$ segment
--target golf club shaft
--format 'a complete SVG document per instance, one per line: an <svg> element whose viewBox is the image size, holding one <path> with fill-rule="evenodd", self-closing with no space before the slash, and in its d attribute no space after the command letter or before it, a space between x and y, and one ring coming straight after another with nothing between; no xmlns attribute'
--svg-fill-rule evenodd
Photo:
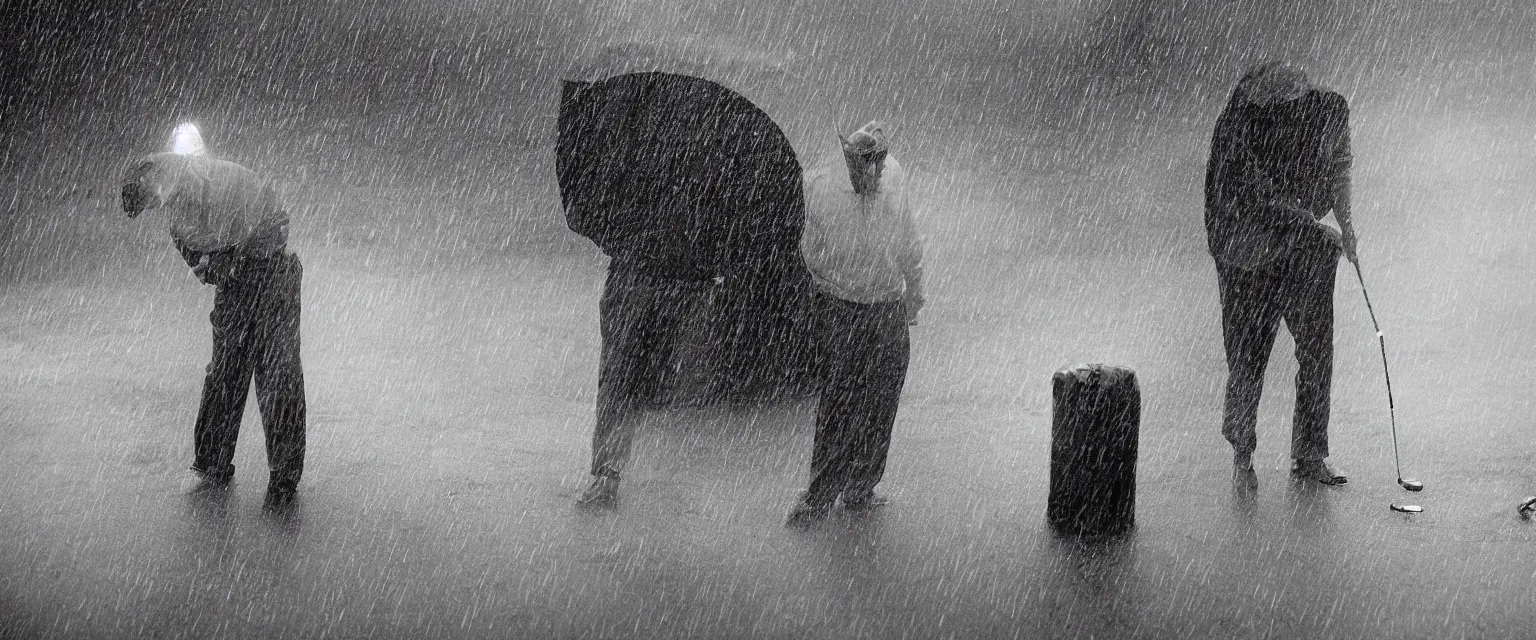
<svg viewBox="0 0 1536 640"><path fill-rule="evenodd" d="M1385 346L1384 335L1375 316L1359 264L1355 261L1354 266L1371 319L1377 335L1382 357L1383 367L1389 403L1389 415L1394 455L1394 465L1400 483L1402 479L1397 438L1395 427L1395 409L1390 380L1390 374Z"/></svg>

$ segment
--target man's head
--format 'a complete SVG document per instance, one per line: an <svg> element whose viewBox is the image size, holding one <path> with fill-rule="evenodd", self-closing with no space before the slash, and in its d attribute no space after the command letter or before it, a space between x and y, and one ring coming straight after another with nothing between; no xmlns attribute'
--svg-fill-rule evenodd
<svg viewBox="0 0 1536 640"><path fill-rule="evenodd" d="M878 192L884 162L888 153L888 140L884 131L885 123L873 120L842 140L843 152L855 193L870 194Z"/></svg>
<svg viewBox="0 0 1536 640"><path fill-rule="evenodd" d="M1272 60L1253 67L1240 81L1237 90L1245 102L1258 105L1268 105L1293 100L1305 95L1312 86L1305 73L1300 67L1283 60Z"/></svg>
<svg viewBox="0 0 1536 640"><path fill-rule="evenodd" d="M146 210L162 206L173 194L179 173L187 167L187 157L206 155L206 149L198 128L193 123L182 123L175 127L168 142L168 151L151 155L139 160L126 174L122 189L122 207L131 219Z"/></svg>
<svg viewBox="0 0 1536 640"><path fill-rule="evenodd" d="M131 219L144 211L160 207L173 196L181 173L187 169L187 156L166 152L147 156L137 161L127 172L124 178L121 192L123 209Z"/></svg>

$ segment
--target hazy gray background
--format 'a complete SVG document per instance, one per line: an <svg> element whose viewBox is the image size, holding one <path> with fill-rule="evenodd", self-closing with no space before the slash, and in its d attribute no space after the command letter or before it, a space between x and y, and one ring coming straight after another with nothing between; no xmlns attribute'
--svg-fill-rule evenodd
<svg viewBox="0 0 1536 640"><path fill-rule="evenodd" d="M1536 388L1536 254L1536 10L1527 2L1054 2L806 2L713 2L289 3L6 4L0 135L0 636L675 637L1518 637L1536 624L1536 533L1512 508L1536 489L1530 389ZM825 88L845 130L876 116L894 123L896 154L913 174L928 249L928 296L884 486L897 502L879 515L795 534L778 526L809 464L810 404L659 411L643 431L619 510L583 515L569 505L584 476L595 386L601 254L564 228L551 157L560 73L587 50L615 41L679 39L775 60ZM1223 369L1214 278L1201 225L1201 184L1211 125L1244 68L1270 57L1291 57L1351 101L1360 253L1392 354L1405 468L1429 487L1410 497L1393 484L1385 401L1375 337L1348 271L1338 279L1333 452L1352 483L1334 491L1288 485L1284 475L1294 367L1288 337L1277 343L1261 412L1258 499L1230 496L1228 447L1218 434ZM186 274L157 213L131 222L118 212L116 179L125 162L160 148L179 120L197 120L214 152L281 178L294 216L293 246L306 261L304 351L311 414L309 467L296 513L274 520L256 511L266 469L252 402L229 501L189 503L172 492L190 458L191 426L208 347L209 292ZM1052 370L1085 360L1136 368L1144 394L1137 534L1113 546L1056 542L1043 527ZM1392 514L1386 504L1412 498L1426 507L1421 517Z"/></svg>
<svg viewBox="0 0 1536 640"><path fill-rule="evenodd" d="M1291 58L1350 99L1354 110L1361 225L1377 264L1397 255L1399 235L1449 235L1493 254L1525 243L1501 217L1527 204L1507 196L1531 175L1535 140L1532 8L1518 0L1474 2L1169 3L1084 1L1039 3L939 2L612 2L413 3L185 3L28 5L5 30L4 161L6 187L3 265L9 279L37 274L52 255L92 264L145 253L114 224L115 178L125 161L161 147L170 127L184 118L199 121L213 149L289 182L302 239L355 243L399 234L445 251L461 240L485 252L528 244L580 245L561 229L550 162L559 73L590 48L614 41L696 40L767 56L826 86L846 130L876 116L896 123L898 153L930 191L924 203L933 242L945 247L985 240L1002 245L1120 252L1134 239L1173 251L1198 251L1198 189L1210 127L1237 76L1248 66L1271 57ZM1479 188L1451 201L1431 186L1475 184Z"/></svg>

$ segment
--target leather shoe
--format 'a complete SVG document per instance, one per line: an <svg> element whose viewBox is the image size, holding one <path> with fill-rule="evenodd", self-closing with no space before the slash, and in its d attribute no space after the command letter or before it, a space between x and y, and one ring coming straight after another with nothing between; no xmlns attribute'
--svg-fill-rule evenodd
<svg viewBox="0 0 1536 640"><path fill-rule="evenodd" d="M232 478L212 475L196 469L191 469L191 476L184 480L179 490L183 495L201 495L224 491L228 490L232 484Z"/></svg>
<svg viewBox="0 0 1536 640"><path fill-rule="evenodd" d="M1293 476L1305 480L1314 480L1325 485L1341 485L1347 483L1347 477L1337 474L1322 460L1299 460L1294 460L1294 465L1291 472Z"/></svg>
<svg viewBox="0 0 1536 640"><path fill-rule="evenodd" d="M788 527L803 528L823 519L831 509L832 503L811 503L803 493L800 498L788 513L785 524Z"/></svg>
<svg viewBox="0 0 1536 640"><path fill-rule="evenodd" d="M581 493L575 502L579 505L591 505L613 503L617 501L619 484L619 478L615 476L594 476L588 486Z"/></svg>
<svg viewBox="0 0 1536 640"><path fill-rule="evenodd" d="M296 489L292 487L273 486L269 486L264 497L263 508L270 511L275 510L280 510L289 507L294 501L296 497Z"/></svg>
<svg viewBox="0 0 1536 640"><path fill-rule="evenodd" d="M886 506L891 503L887 496L870 491L865 492L851 493L844 492L843 497L843 503L845 510L854 511L866 511Z"/></svg>

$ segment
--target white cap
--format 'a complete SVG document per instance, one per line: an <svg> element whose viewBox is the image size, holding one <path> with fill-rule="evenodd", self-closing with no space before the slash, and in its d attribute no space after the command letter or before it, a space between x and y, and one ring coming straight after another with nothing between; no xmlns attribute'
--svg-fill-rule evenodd
<svg viewBox="0 0 1536 640"><path fill-rule="evenodd" d="M206 150L198 128L193 123L183 123L178 125L173 132L170 142L170 148L172 152L181 155L203 155Z"/></svg>
<svg viewBox="0 0 1536 640"><path fill-rule="evenodd" d="M879 121L871 121L843 140L846 152L864 155L873 154L881 151L885 151L890 147L885 131L886 123Z"/></svg>

